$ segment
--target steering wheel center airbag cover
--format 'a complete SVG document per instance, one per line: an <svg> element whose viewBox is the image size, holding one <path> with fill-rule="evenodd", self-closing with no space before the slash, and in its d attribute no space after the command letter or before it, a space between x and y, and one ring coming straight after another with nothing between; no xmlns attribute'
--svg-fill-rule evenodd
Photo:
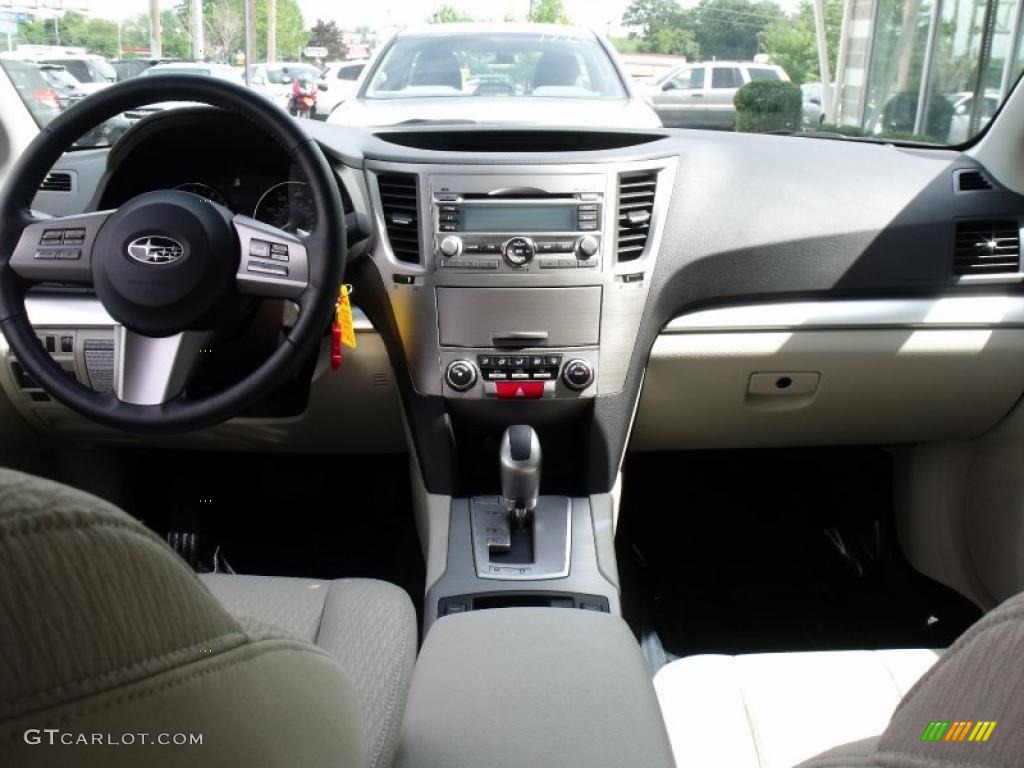
<svg viewBox="0 0 1024 768"><path fill-rule="evenodd" d="M164 190L140 195L119 208L103 226L97 237L92 254L93 282L98 296L113 318L133 331L152 336L165 336L196 327L214 311L231 290L238 265L238 250L229 212L217 205L188 192Z"/></svg>

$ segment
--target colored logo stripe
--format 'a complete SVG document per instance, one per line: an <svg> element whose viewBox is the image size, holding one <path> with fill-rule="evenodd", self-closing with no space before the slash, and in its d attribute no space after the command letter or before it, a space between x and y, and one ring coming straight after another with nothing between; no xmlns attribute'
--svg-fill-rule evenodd
<svg viewBox="0 0 1024 768"><path fill-rule="evenodd" d="M988 740L998 721L931 721L923 732L920 741L925 742L934 742L941 741L960 742L964 741L983 742Z"/></svg>
<svg viewBox="0 0 1024 768"><path fill-rule="evenodd" d="M987 741L992 733L998 721L979 721L971 733L968 740L971 741Z"/></svg>

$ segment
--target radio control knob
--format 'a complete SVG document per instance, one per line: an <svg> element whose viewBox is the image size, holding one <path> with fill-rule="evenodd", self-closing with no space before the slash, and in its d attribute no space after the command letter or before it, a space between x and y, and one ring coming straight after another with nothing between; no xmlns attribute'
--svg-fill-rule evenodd
<svg viewBox="0 0 1024 768"><path fill-rule="evenodd" d="M464 392L470 389L477 382L477 374L476 367L468 360L461 359L451 362L448 366L445 373L445 379L448 385L453 389L460 392Z"/></svg>
<svg viewBox="0 0 1024 768"><path fill-rule="evenodd" d="M503 252L504 258L508 264L514 267L520 267L525 266L531 262L535 254L535 245L531 239L524 237L514 237L504 243Z"/></svg>
<svg viewBox="0 0 1024 768"><path fill-rule="evenodd" d="M462 241L460 237L450 235L443 238L440 244L439 248L442 254L446 257L453 257L459 255L462 250Z"/></svg>
<svg viewBox="0 0 1024 768"><path fill-rule="evenodd" d="M588 259L596 255L599 249L599 244L596 238L589 235L580 238L576 245L577 255L579 259Z"/></svg>
<svg viewBox="0 0 1024 768"><path fill-rule="evenodd" d="M565 385L571 389L577 391L581 391L590 386L594 379L594 369L588 361L581 359L572 359L565 364L562 374L562 378Z"/></svg>

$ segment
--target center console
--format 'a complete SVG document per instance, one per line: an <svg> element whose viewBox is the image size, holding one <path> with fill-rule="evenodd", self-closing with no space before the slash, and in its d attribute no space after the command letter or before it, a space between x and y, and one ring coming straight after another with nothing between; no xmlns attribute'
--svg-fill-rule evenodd
<svg viewBox="0 0 1024 768"><path fill-rule="evenodd" d="M403 768L519 768L523 766L586 766L590 768L672 768L675 763L649 672L632 633L619 617L596 613L521 608L498 611L482 611L443 619L426 638L416 663L403 720L395 764Z"/></svg>
<svg viewBox="0 0 1024 768"><path fill-rule="evenodd" d="M656 261L678 156L572 164L404 163L370 159L366 160L366 186L380 238L373 249L373 264L385 288L410 383L406 408L426 484L450 492L443 510L446 549L439 572L428 575L426 629L439 617L489 608L544 605L619 614L618 578L614 555L614 506L606 487L593 488L587 476L593 422L594 402L624 390ZM530 442L546 451L543 494L538 475L525 486L513 477L524 465L510 457ZM451 480L432 483L440 466Z"/></svg>

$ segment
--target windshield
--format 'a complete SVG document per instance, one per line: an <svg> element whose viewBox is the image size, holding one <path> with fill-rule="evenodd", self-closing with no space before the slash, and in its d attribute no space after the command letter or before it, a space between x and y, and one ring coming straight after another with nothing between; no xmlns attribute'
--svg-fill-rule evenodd
<svg viewBox="0 0 1024 768"><path fill-rule="evenodd" d="M244 0L75 0L37 11L0 13L2 60L25 66L4 65L28 111L40 125L119 79L187 73L237 81L299 119L354 126L444 123L535 124L574 129L603 128L737 131L941 146L965 146L986 130L1016 85L1024 66L1024 0L607 0L520 0L502 5L486 0L423 3L401 0L335 5L317 0L275 0L276 17L271 28L267 0L255 0L249 14ZM117 129L95 132L87 146L117 140L127 127L154 113L184 106L161 95L161 83L153 82L153 102L124 114ZM305 103L295 102L300 79L314 84L303 88ZM44 62L64 68L39 72ZM43 87L24 86L29 77Z"/></svg>
<svg viewBox="0 0 1024 768"><path fill-rule="evenodd" d="M267 81L273 84L281 84L285 82L285 78L290 78L294 81L300 78L309 78L314 79L318 77L320 73L319 70L311 66L292 65L284 67L267 67Z"/></svg>
<svg viewBox="0 0 1024 768"><path fill-rule="evenodd" d="M366 99L397 99L443 97L501 96L510 97L543 97L565 99L624 99L626 94L609 56L594 37L566 35L562 37L524 33L487 33L448 35L440 33L417 36L399 36L387 50L369 79L364 95Z"/></svg>

